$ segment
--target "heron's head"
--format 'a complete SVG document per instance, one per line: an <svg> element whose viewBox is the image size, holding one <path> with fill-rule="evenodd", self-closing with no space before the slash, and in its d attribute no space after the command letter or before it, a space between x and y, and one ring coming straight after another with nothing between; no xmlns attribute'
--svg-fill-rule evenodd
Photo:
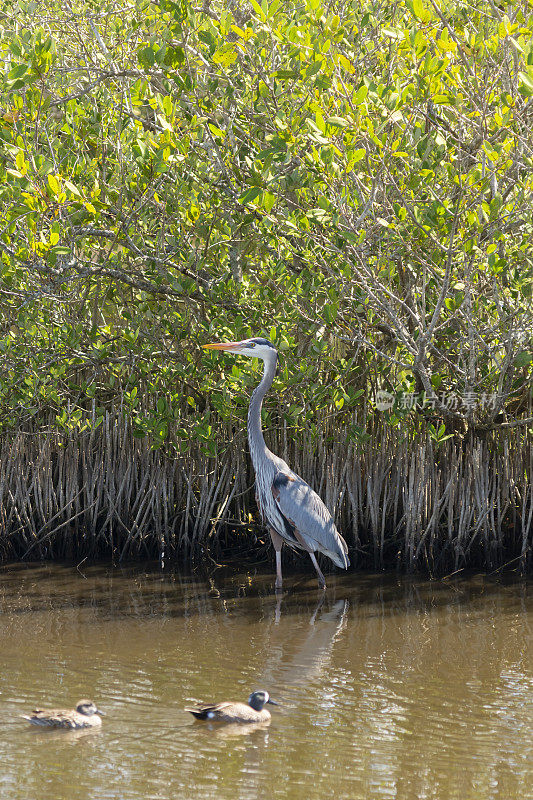
<svg viewBox="0 0 533 800"><path fill-rule="evenodd" d="M92 716L94 714L103 714L99 711L94 702L88 699L81 699L77 704L76 709L78 713L88 716Z"/></svg>
<svg viewBox="0 0 533 800"><path fill-rule="evenodd" d="M271 358L277 355L277 350L271 342L264 338L259 338L256 337L235 342L226 342L214 343L203 345L205 349L219 350L234 354L260 358L264 360Z"/></svg>
<svg viewBox="0 0 533 800"><path fill-rule="evenodd" d="M260 712L265 704L279 705L275 701L271 700L268 692L261 690L252 693L248 699L248 703L253 709Z"/></svg>

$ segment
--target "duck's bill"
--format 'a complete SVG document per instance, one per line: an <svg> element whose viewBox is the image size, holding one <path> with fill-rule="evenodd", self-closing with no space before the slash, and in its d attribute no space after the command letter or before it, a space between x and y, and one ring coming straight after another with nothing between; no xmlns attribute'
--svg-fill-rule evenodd
<svg viewBox="0 0 533 800"><path fill-rule="evenodd" d="M106 716L106 713L102 711L99 709L97 709L95 713L96 713L100 716Z"/></svg>
<svg viewBox="0 0 533 800"><path fill-rule="evenodd" d="M278 706L281 704L277 702L276 702L271 699L270 699L266 702L269 704L276 705L274 706Z"/></svg>
<svg viewBox="0 0 533 800"><path fill-rule="evenodd" d="M228 342L212 343L206 344L202 346L204 349L221 350L231 351L239 348L242 346L242 342L237 341L235 342Z"/></svg>

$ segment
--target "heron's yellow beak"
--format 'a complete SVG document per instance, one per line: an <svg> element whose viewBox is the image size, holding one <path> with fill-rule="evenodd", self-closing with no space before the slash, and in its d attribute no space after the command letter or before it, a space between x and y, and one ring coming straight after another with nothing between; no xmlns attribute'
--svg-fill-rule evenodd
<svg viewBox="0 0 533 800"><path fill-rule="evenodd" d="M242 346L242 342L226 342L224 343L211 343L201 346L205 349L220 350L233 350Z"/></svg>

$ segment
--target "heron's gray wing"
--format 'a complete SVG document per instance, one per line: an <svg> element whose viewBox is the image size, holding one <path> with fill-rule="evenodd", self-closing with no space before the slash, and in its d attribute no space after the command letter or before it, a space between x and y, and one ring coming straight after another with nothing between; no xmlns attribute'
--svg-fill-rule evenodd
<svg viewBox="0 0 533 800"><path fill-rule="evenodd" d="M319 551L325 554L337 565L343 569L350 565L347 556L347 545L336 529L332 516L321 499L303 479L293 473L277 472L272 485L273 496L281 513L295 531L295 535L309 551Z"/></svg>

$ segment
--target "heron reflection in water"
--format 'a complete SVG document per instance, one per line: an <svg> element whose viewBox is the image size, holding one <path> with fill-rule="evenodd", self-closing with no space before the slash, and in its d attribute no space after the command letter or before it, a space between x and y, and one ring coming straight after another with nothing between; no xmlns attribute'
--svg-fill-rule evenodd
<svg viewBox="0 0 533 800"><path fill-rule="evenodd" d="M320 683L323 673L331 659L334 646L342 635L348 623L349 601L344 598L340 598L324 612L324 597L322 595L309 619L308 625L303 625L287 642L284 627L279 634L273 633L282 622L282 613L281 609L282 599L278 597L273 620L274 624L271 643L272 658L266 664L261 680L265 682L270 681L271 685L279 685L283 677L283 687L280 692L287 691L289 686L294 686L299 694L303 686Z"/></svg>
<svg viewBox="0 0 533 800"><path fill-rule="evenodd" d="M260 358L264 363L263 378L252 394L248 415L248 436L251 456L256 476L256 497L262 519L268 527L276 554L276 590L282 589L281 549L284 542L293 548L307 551L317 572L319 587L325 588L325 580L314 554L319 552L327 556L339 567L345 569L349 566L348 549L343 537L339 534L329 511L321 499L302 478L292 471L285 461L271 452L267 447L262 433L261 418L262 402L274 379L277 362L277 351L273 344L264 338L252 338L236 342L215 343L204 345L206 349L221 350L232 354Z"/></svg>

